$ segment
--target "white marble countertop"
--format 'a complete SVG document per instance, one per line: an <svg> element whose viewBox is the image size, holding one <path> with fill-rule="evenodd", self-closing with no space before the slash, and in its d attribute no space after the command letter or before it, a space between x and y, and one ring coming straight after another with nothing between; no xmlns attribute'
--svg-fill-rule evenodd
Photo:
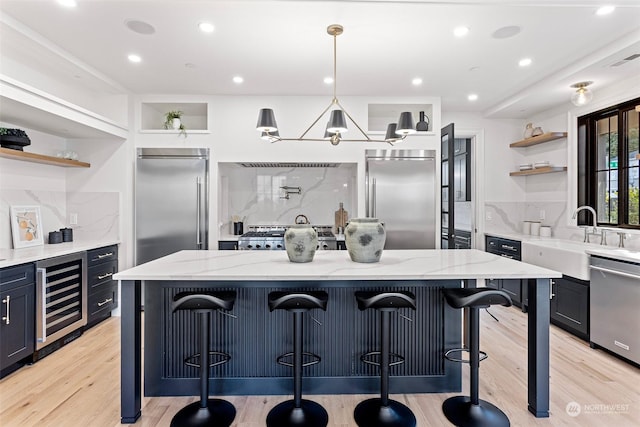
<svg viewBox="0 0 640 427"><path fill-rule="evenodd" d="M597 243L588 243L551 237L543 237L527 235L522 235L506 233L500 233L486 232L485 235L510 239L533 245L544 245L542 246L552 245L570 251L584 252L589 255L594 255L609 258L609 259L640 263L640 251L632 250L610 246L604 246Z"/></svg>
<svg viewBox="0 0 640 427"><path fill-rule="evenodd" d="M385 250L379 263L366 264L351 262L347 251L318 251L311 263L290 263L285 251L199 251L191 250L178 252L115 274L112 278L119 280L249 280L257 281L274 280L418 280L512 278L561 278L561 273L548 269L500 257L483 251L471 250Z"/></svg>
<svg viewBox="0 0 640 427"><path fill-rule="evenodd" d="M32 262L83 251L121 243L119 240L99 240L97 241L78 241L55 244L48 244L18 249L0 249L0 268L8 267L25 263Z"/></svg>
<svg viewBox="0 0 640 427"><path fill-rule="evenodd" d="M604 257L609 259L625 261L636 263L640 263L640 252L636 251L632 251L627 249L621 248L616 248L606 249L595 248L591 249L588 249L585 251L587 254Z"/></svg>

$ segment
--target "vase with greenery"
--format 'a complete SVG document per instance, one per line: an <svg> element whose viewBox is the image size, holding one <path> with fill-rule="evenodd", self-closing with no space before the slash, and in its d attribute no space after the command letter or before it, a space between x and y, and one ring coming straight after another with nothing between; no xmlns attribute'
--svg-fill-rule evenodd
<svg viewBox="0 0 640 427"><path fill-rule="evenodd" d="M181 117L183 114L183 112L178 110L174 110L166 113L165 116L164 128L169 129L180 130L180 135L184 135L186 138L186 130L183 123L181 121Z"/></svg>
<svg viewBox="0 0 640 427"><path fill-rule="evenodd" d="M4 148L12 149L16 150L23 151L23 147L32 144L27 134L23 130L19 129L15 129L0 127L0 145Z"/></svg>

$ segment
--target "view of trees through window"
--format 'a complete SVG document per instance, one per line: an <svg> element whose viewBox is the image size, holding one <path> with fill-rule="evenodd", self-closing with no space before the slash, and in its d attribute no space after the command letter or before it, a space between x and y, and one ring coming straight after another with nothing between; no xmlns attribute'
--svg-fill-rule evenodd
<svg viewBox="0 0 640 427"><path fill-rule="evenodd" d="M596 209L598 224L640 228L640 168L639 133L640 112L635 107L640 104L640 98L626 103L579 118L578 122L579 128L585 131L579 131L579 156L582 160L579 164L579 176L589 181L578 185L586 190L579 192L579 205L590 205Z"/></svg>

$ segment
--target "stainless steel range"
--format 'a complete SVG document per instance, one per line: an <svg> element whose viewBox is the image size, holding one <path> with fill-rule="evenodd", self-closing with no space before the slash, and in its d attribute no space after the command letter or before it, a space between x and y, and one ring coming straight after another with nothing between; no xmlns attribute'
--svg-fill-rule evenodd
<svg viewBox="0 0 640 427"><path fill-rule="evenodd" d="M238 240L238 250L285 250L284 240L284 236L287 226L250 226L248 232L240 236ZM336 238L332 231L332 226L313 226L316 230L318 234L318 243L317 250L337 250L337 245Z"/></svg>

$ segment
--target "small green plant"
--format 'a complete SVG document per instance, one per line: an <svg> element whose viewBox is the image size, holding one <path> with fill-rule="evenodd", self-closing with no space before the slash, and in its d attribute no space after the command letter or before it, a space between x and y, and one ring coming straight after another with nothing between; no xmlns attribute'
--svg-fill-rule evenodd
<svg viewBox="0 0 640 427"><path fill-rule="evenodd" d="M29 139L28 136L23 130L19 129L15 129L0 127L0 135L4 135L16 137L21 138Z"/></svg>
<svg viewBox="0 0 640 427"><path fill-rule="evenodd" d="M166 113L165 116L164 129L173 129L173 120L176 119L180 120L180 125L178 128L180 131L180 135L184 135L186 138L186 130L181 120L181 116L183 115L183 112L178 110L174 110Z"/></svg>

